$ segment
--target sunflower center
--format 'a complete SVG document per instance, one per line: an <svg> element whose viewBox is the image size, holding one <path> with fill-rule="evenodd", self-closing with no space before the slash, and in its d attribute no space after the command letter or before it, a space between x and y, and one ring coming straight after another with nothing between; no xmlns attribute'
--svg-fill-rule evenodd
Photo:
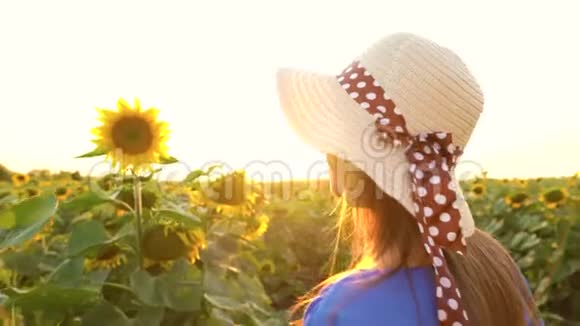
<svg viewBox="0 0 580 326"><path fill-rule="evenodd" d="M99 260L108 260L113 258L117 256L120 252L120 248L116 246L109 246L104 248L98 253L97 258Z"/></svg>
<svg viewBox="0 0 580 326"><path fill-rule="evenodd" d="M563 200L565 195L564 194L561 190L557 189L558 190L552 190L545 194L545 200L550 203L557 203Z"/></svg>
<svg viewBox="0 0 580 326"><path fill-rule="evenodd" d="M234 172L234 173L223 176L219 179L213 184L213 190L218 194L214 194L210 198L214 201L221 204L234 205L234 206L243 204L246 198L245 193L245 173L241 172Z"/></svg>
<svg viewBox="0 0 580 326"><path fill-rule="evenodd" d="M169 230L166 234L163 227L164 226L156 226L144 234L143 241L143 250L146 257L156 261L162 261L171 260L186 256L189 249L179 236L177 230Z"/></svg>
<svg viewBox="0 0 580 326"><path fill-rule="evenodd" d="M67 194L67 189L62 187L60 187L56 189L55 193L57 196L61 196Z"/></svg>
<svg viewBox="0 0 580 326"><path fill-rule="evenodd" d="M132 155L141 154L147 152L153 142L153 134L147 121L140 117L123 117L112 126L112 138L115 148L120 148L123 153Z"/></svg>
<svg viewBox="0 0 580 326"><path fill-rule="evenodd" d="M39 194L39 191L36 189L27 189L27 194L32 197L33 196L35 196Z"/></svg>
<svg viewBox="0 0 580 326"><path fill-rule="evenodd" d="M473 188L473 192L478 195L482 194L483 192L483 187L481 186L476 186Z"/></svg>
<svg viewBox="0 0 580 326"><path fill-rule="evenodd" d="M524 193L518 193L512 197L512 202L515 203L523 203L527 198L528 200L528 195Z"/></svg>
<svg viewBox="0 0 580 326"><path fill-rule="evenodd" d="M23 175L18 175L17 178L17 180L22 182L26 180L26 177Z"/></svg>
<svg viewBox="0 0 580 326"><path fill-rule="evenodd" d="M142 204L144 208L150 208L154 207L158 199L157 194L149 190L144 189L142 192ZM128 205L132 207L134 206L134 195L133 190L128 189L124 189L118 194L118 199L124 202Z"/></svg>
<svg viewBox="0 0 580 326"><path fill-rule="evenodd" d="M266 264L262 266L261 271L265 273L269 273L272 272L272 268L271 264Z"/></svg>

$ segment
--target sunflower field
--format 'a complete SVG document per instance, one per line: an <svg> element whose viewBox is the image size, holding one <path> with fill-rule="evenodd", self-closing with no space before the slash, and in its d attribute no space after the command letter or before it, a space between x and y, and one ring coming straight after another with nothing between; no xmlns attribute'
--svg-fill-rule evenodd
<svg viewBox="0 0 580 326"><path fill-rule="evenodd" d="M104 156L115 167L107 175L93 176L72 172L52 173L42 169L19 174L0 166L0 325L111 325L115 326L230 325L288 325L290 308L298 298L331 273L347 268L349 259L347 239L337 236L336 222L342 203L328 192L328 181L306 182L256 183L247 178L244 171L225 171L220 165L192 171L181 181L158 180L157 175L164 165L178 161L166 152L167 124L158 121L155 109L142 110L138 101L132 106L121 100L116 110L100 110L100 126L93 130L95 149L80 157ZM580 176L526 180L490 179L485 174L461 183L478 226L493 235L508 248L528 280L547 325L580 325Z"/></svg>

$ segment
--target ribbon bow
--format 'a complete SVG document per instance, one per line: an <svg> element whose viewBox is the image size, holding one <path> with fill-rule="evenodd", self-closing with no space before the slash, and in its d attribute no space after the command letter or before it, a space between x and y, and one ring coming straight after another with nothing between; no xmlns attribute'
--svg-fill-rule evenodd
<svg viewBox="0 0 580 326"><path fill-rule="evenodd" d="M451 176L451 172L455 166L458 158L462 153L461 149L453 144L451 133L437 133L421 134L413 138L411 143L406 151L407 158L411 164L410 169L411 174L416 216L436 244L464 255L466 247L464 238L460 238L461 230L459 223L461 216L459 211L454 205L458 199L456 186Z"/></svg>
<svg viewBox="0 0 580 326"><path fill-rule="evenodd" d="M426 252L430 255L435 273L438 318L441 326L469 326L469 319L461 299L461 294L449 269L442 248L453 250L461 254L465 254L466 244L460 225L461 215L457 204L460 199L451 173L463 151L452 142L452 134L444 132L423 133L411 136L407 128L405 118L392 100L386 95L384 90L368 71L356 60L337 77L342 88L364 109L375 117L377 130L384 135L396 146L406 145L405 153L410 165L410 173L416 221L423 240Z"/></svg>

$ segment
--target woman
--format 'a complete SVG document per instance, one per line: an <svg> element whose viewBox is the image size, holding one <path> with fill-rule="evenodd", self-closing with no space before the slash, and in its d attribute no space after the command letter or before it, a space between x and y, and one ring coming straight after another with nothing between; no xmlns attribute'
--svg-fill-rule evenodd
<svg viewBox="0 0 580 326"><path fill-rule="evenodd" d="M510 256L495 239L475 228L472 216L453 172L483 108L483 95L475 79L458 56L449 50L421 37L409 34L394 34L376 42L338 76L328 76L286 69L278 72L278 87L281 103L290 124L303 140L327 154L333 192L344 197L352 209L353 269L330 278L315 288L302 304L307 305L303 319L304 325L435 325L454 326L477 325L537 325L541 322L525 280Z"/></svg>

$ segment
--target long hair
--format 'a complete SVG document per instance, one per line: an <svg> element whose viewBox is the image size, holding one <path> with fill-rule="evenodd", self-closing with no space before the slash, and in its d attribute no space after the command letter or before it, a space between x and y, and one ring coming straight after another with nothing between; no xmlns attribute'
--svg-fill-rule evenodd
<svg viewBox="0 0 580 326"><path fill-rule="evenodd" d="M532 296L523 277L514 261L500 243L491 236L480 230L476 231L468 240L468 247L466 255L462 256L450 251L444 250L445 257L462 293L463 300L473 325L491 326L500 325L539 325L539 315ZM365 183L361 195L357 195L356 203L351 204L351 213L340 218L340 224L347 224L346 228L351 230L352 261L350 270L331 276L319 284L301 299L294 307L295 314L301 311L327 287L346 276L355 272L360 265L367 261L377 262L389 256L389 272L370 282L374 284L387 278L402 267L417 265L417 258L424 254L422 240L414 218L404 207L391 197L382 192L368 176L361 172L357 177Z"/></svg>

